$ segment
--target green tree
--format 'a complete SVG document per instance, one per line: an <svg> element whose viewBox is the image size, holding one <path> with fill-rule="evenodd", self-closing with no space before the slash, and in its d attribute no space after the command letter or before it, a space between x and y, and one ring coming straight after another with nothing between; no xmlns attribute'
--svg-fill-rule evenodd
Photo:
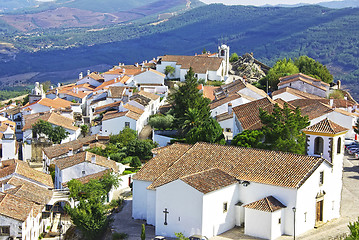
<svg viewBox="0 0 359 240"><path fill-rule="evenodd" d="M282 110L277 104L274 107L272 114L260 109L260 118L263 125L262 130L265 137L264 146L266 148L286 152L290 152L298 154L305 154L305 147L306 139L305 135L301 130L310 125L310 123L307 116L301 116L300 108L296 108L293 112L286 103Z"/></svg>
<svg viewBox="0 0 359 240"><path fill-rule="evenodd" d="M29 95L30 94L26 95L23 99L22 105L24 106L25 105L29 102Z"/></svg>
<svg viewBox="0 0 359 240"><path fill-rule="evenodd" d="M307 56L299 56L301 57L295 59L294 63L298 68L301 73L308 75L321 80L327 83L329 83L333 82L333 78L332 74L330 74L329 70L324 65L317 61Z"/></svg>
<svg viewBox="0 0 359 240"><path fill-rule="evenodd" d="M107 211L104 203L105 203L108 194L112 187L118 186L119 182L117 175L108 173L99 180L92 179L87 184L83 184L79 181L75 179L68 182L68 186L70 191L70 197L79 202L77 206L72 208L66 204L65 209L70 216L72 221L82 233L86 239L99 239L111 220L107 216Z"/></svg>
<svg viewBox="0 0 359 240"><path fill-rule="evenodd" d="M168 75L173 76L175 71L175 68L169 65L167 66L166 67L164 72L167 78L169 78Z"/></svg>
<svg viewBox="0 0 359 240"><path fill-rule="evenodd" d="M335 90L329 94L329 98L338 99L344 99L344 94L341 90L337 89Z"/></svg>
<svg viewBox="0 0 359 240"><path fill-rule="evenodd" d="M359 240L359 218L358 216L358 221L351 223L350 221L348 227L350 231L350 235L345 239L348 240Z"/></svg>
<svg viewBox="0 0 359 240"><path fill-rule="evenodd" d="M198 126L191 129L186 135L186 141L189 143L193 144L197 142L205 142L214 143L225 144L225 141L222 128L216 120L212 118L210 118L205 121L201 122Z"/></svg>
<svg viewBox="0 0 359 240"><path fill-rule="evenodd" d="M266 87L268 81L268 85L269 91L272 91L277 90L277 86L279 82L279 78L297 73L299 73L299 69L298 68L291 59L288 59L288 61L285 57L284 59L280 60L277 61L273 67L269 70L267 75L263 78L260 80L260 84L264 87Z"/></svg>
<svg viewBox="0 0 359 240"><path fill-rule="evenodd" d="M135 156L134 157L133 156L130 164L130 167L137 168L141 167L142 164L139 158L140 157Z"/></svg>
<svg viewBox="0 0 359 240"><path fill-rule="evenodd" d="M146 239L145 226L146 225L142 224L141 231L141 240L145 240Z"/></svg>
<svg viewBox="0 0 359 240"><path fill-rule="evenodd" d="M206 48L205 47L202 51L202 54L206 54L207 52Z"/></svg>
<svg viewBox="0 0 359 240"><path fill-rule="evenodd" d="M147 160L151 158L152 158L152 154L151 150L157 146L153 141L148 139L144 140L140 140L136 139L128 143L126 152L128 156L136 156L143 160Z"/></svg>
<svg viewBox="0 0 359 240"><path fill-rule="evenodd" d="M32 126L32 130L34 137L36 137L41 134L48 136L49 140L56 144L60 144L62 140L63 140L70 134L61 126L57 126L53 127L52 124L46 121L40 119Z"/></svg>
<svg viewBox="0 0 359 240"><path fill-rule="evenodd" d="M84 125L86 124L82 125L81 125L80 129L81 127L81 133L83 136L84 137L88 134L89 130L89 129L88 125Z"/></svg>
<svg viewBox="0 0 359 240"><path fill-rule="evenodd" d="M171 115L155 115L150 118L148 123L151 127L155 129L164 130L172 128L174 119L175 118Z"/></svg>
<svg viewBox="0 0 359 240"><path fill-rule="evenodd" d="M263 139L264 135L262 131L260 130L246 130L236 135L233 139L231 143L232 145L250 148L261 148L261 142Z"/></svg>
<svg viewBox="0 0 359 240"><path fill-rule="evenodd" d="M36 137L41 134L44 134L48 136L50 135L53 128L52 127L51 123L48 122L41 119L40 119L33 125L32 126L32 132L34 137Z"/></svg>
<svg viewBox="0 0 359 240"><path fill-rule="evenodd" d="M359 118L358 118L354 126L354 132L359 135Z"/></svg>
<svg viewBox="0 0 359 240"><path fill-rule="evenodd" d="M115 135L110 135L110 143L115 144L118 146L122 147L127 146L128 143L136 139L137 139L137 132L134 130L128 127L125 127L119 134Z"/></svg>
<svg viewBox="0 0 359 240"><path fill-rule="evenodd" d="M186 118L185 115L189 108L197 109L198 114L201 119L208 119L210 116L210 110L209 105L210 101L208 98L204 98L197 87L198 85L197 79L194 76L194 72L192 68L190 68L185 77L185 82L175 91L169 96L169 100L173 107L173 115L175 119L174 124L175 127L181 128Z"/></svg>
<svg viewBox="0 0 359 240"><path fill-rule="evenodd" d="M237 53L232 53L229 59L230 62L235 62L239 60L239 57Z"/></svg>
<svg viewBox="0 0 359 240"><path fill-rule="evenodd" d="M51 141L56 144L60 144L62 140L66 139L69 134L62 126L56 126L52 128L52 130L48 136Z"/></svg>

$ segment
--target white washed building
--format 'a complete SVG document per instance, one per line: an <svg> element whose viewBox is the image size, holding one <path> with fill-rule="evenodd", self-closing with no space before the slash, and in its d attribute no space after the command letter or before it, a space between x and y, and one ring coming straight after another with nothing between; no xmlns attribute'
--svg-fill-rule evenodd
<svg viewBox="0 0 359 240"><path fill-rule="evenodd" d="M156 150L157 155L151 160L134 176L133 189L133 219L145 219L147 223L155 226L157 235L173 237L175 232L182 232L186 236L198 234L210 237L220 234L236 226L244 226L245 234L267 239L274 239L284 234L293 235L295 231L299 235L313 228L318 224L339 217L339 213L343 154L343 136L347 130L329 121L322 121L317 125L307 129L308 139L308 154L312 153L313 142L309 139L316 134L322 134L325 142L331 141L335 143L329 146L324 144L323 152L331 153L328 159L312 156L299 155L274 151L244 148L203 143L198 143L194 145L176 144ZM294 213L296 218L296 226L293 225Z"/></svg>

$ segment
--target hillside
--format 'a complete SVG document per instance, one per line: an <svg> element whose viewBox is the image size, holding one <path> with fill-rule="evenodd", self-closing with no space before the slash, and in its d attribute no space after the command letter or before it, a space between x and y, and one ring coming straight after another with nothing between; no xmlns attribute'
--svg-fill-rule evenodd
<svg viewBox="0 0 359 240"><path fill-rule="evenodd" d="M296 8L227 6L218 4L199 7L181 14L159 24L136 23L124 25L115 25L103 28L88 28L60 30L50 30L40 33L17 35L19 37L4 37L3 42L9 42L19 50L16 59L0 65L0 70L3 74L8 75L30 72L56 72L67 71L103 64L112 65L118 62L132 63L155 57L164 54L189 54L198 53L204 49L215 51L217 45L222 42L226 43L231 47L231 51L242 55L246 52L253 52L255 57L260 61L270 66L279 58L306 55L320 61L328 66L337 79L343 79L345 83L356 83L359 73L359 49L357 44L359 40L359 9L354 8L336 9L330 9L318 6L305 6ZM47 78L55 82L65 80L60 78ZM92 69L101 71L105 69ZM78 76L75 71L74 77Z"/></svg>

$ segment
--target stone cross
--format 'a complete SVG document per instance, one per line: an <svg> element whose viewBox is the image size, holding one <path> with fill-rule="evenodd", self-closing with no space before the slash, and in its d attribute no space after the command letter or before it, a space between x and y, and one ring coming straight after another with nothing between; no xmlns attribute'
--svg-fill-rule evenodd
<svg viewBox="0 0 359 240"><path fill-rule="evenodd" d="M167 209L166 207L165 210L162 212L165 214L165 218L164 225L165 225L169 224L167 222L167 214L169 214L168 210Z"/></svg>

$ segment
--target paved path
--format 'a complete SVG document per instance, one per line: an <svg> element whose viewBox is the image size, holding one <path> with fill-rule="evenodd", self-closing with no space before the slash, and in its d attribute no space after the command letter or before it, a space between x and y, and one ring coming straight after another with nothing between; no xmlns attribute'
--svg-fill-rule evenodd
<svg viewBox="0 0 359 240"><path fill-rule="evenodd" d="M341 218L335 219L316 229L313 229L301 235L296 237L296 239L309 240L324 240L333 239L344 234L349 232L347 225L350 221L352 222L358 220L359 214L359 160L355 159L351 156L345 156L344 160L343 179L343 183L341 207ZM251 238L243 234L243 228L234 228L218 236L212 238L209 240L225 240L254 239L256 238ZM293 236L283 236L277 239L280 240L286 240L293 239Z"/></svg>

